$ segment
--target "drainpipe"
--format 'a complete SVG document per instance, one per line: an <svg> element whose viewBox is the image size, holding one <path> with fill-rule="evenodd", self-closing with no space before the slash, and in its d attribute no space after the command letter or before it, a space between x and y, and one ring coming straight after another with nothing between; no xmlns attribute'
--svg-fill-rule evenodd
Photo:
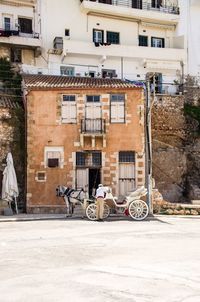
<svg viewBox="0 0 200 302"><path fill-rule="evenodd" d="M153 103L155 99L155 74L153 74L153 82L154 88L153 97L153 101L151 104L151 92L150 81L150 77L146 77L146 177L147 195L147 201L149 209L150 214L153 214L152 194L152 147L151 128L151 111Z"/></svg>
<svg viewBox="0 0 200 302"><path fill-rule="evenodd" d="M123 81L123 77L125 76L123 76L124 62L123 57L121 57L121 78Z"/></svg>

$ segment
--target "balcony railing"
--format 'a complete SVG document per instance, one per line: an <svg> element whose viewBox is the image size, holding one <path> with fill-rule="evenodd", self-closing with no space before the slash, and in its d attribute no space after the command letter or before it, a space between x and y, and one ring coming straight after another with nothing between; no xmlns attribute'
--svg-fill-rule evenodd
<svg viewBox="0 0 200 302"><path fill-rule="evenodd" d="M85 119L81 120L81 133L86 134L101 134L105 133L105 121L106 120L98 118L100 119Z"/></svg>
<svg viewBox="0 0 200 302"><path fill-rule="evenodd" d="M102 4L106 4L111 5L124 7L143 10L149 10L161 12L163 13L174 14L178 15L179 13L179 8L178 6L170 5L163 5L156 3L156 2L152 5L151 1L139 1L121 0L79 0L82 2L87 1L94 2Z"/></svg>
<svg viewBox="0 0 200 302"><path fill-rule="evenodd" d="M39 39L39 34L37 33L23 33L18 30L15 29L11 30L0 29L0 37L3 37L18 36L31 38L35 38Z"/></svg>

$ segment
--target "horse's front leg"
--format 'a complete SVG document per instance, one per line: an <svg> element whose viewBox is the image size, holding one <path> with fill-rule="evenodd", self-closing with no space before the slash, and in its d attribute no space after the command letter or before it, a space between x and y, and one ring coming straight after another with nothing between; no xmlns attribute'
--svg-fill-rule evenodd
<svg viewBox="0 0 200 302"><path fill-rule="evenodd" d="M65 194L64 198L66 205L67 212L67 216L71 216L70 209L70 203L68 198Z"/></svg>

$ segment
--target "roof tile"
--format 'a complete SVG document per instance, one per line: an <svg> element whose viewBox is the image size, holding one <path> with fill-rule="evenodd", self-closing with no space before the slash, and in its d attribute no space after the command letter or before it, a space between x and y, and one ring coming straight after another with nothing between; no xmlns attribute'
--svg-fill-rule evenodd
<svg viewBox="0 0 200 302"><path fill-rule="evenodd" d="M87 77L69 77L65 76L45 75L23 75L24 82L25 86L25 88L33 89L34 88L40 89L55 88L61 88L76 89L83 88L87 89L104 88L108 88L123 89L139 87L138 85L123 81L124 80L116 79L95 78Z"/></svg>

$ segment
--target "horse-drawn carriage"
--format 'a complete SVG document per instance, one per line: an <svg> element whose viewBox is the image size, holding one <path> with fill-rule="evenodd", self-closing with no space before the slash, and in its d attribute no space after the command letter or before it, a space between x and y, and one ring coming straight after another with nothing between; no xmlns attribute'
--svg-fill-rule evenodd
<svg viewBox="0 0 200 302"><path fill-rule="evenodd" d="M145 219L148 215L149 211L148 206L145 201L144 202L141 198L147 195L147 190L143 187L139 188L123 198L119 199L113 196L110 188L107 186L106 195L104 201L104 213L103 218L106 219L111 213L122 214L129 216L135 220L140 221ZM59 186L56 188L57 196L63 197L66 204L67 210L68 215L73 215L75 205L81 205L84 215L86 215L88 219L93 221L97 219L96 214L96 207L95 198L91 199L87 198L86 194L83 189L77 190L73 189L63 186Z"/></svg>

